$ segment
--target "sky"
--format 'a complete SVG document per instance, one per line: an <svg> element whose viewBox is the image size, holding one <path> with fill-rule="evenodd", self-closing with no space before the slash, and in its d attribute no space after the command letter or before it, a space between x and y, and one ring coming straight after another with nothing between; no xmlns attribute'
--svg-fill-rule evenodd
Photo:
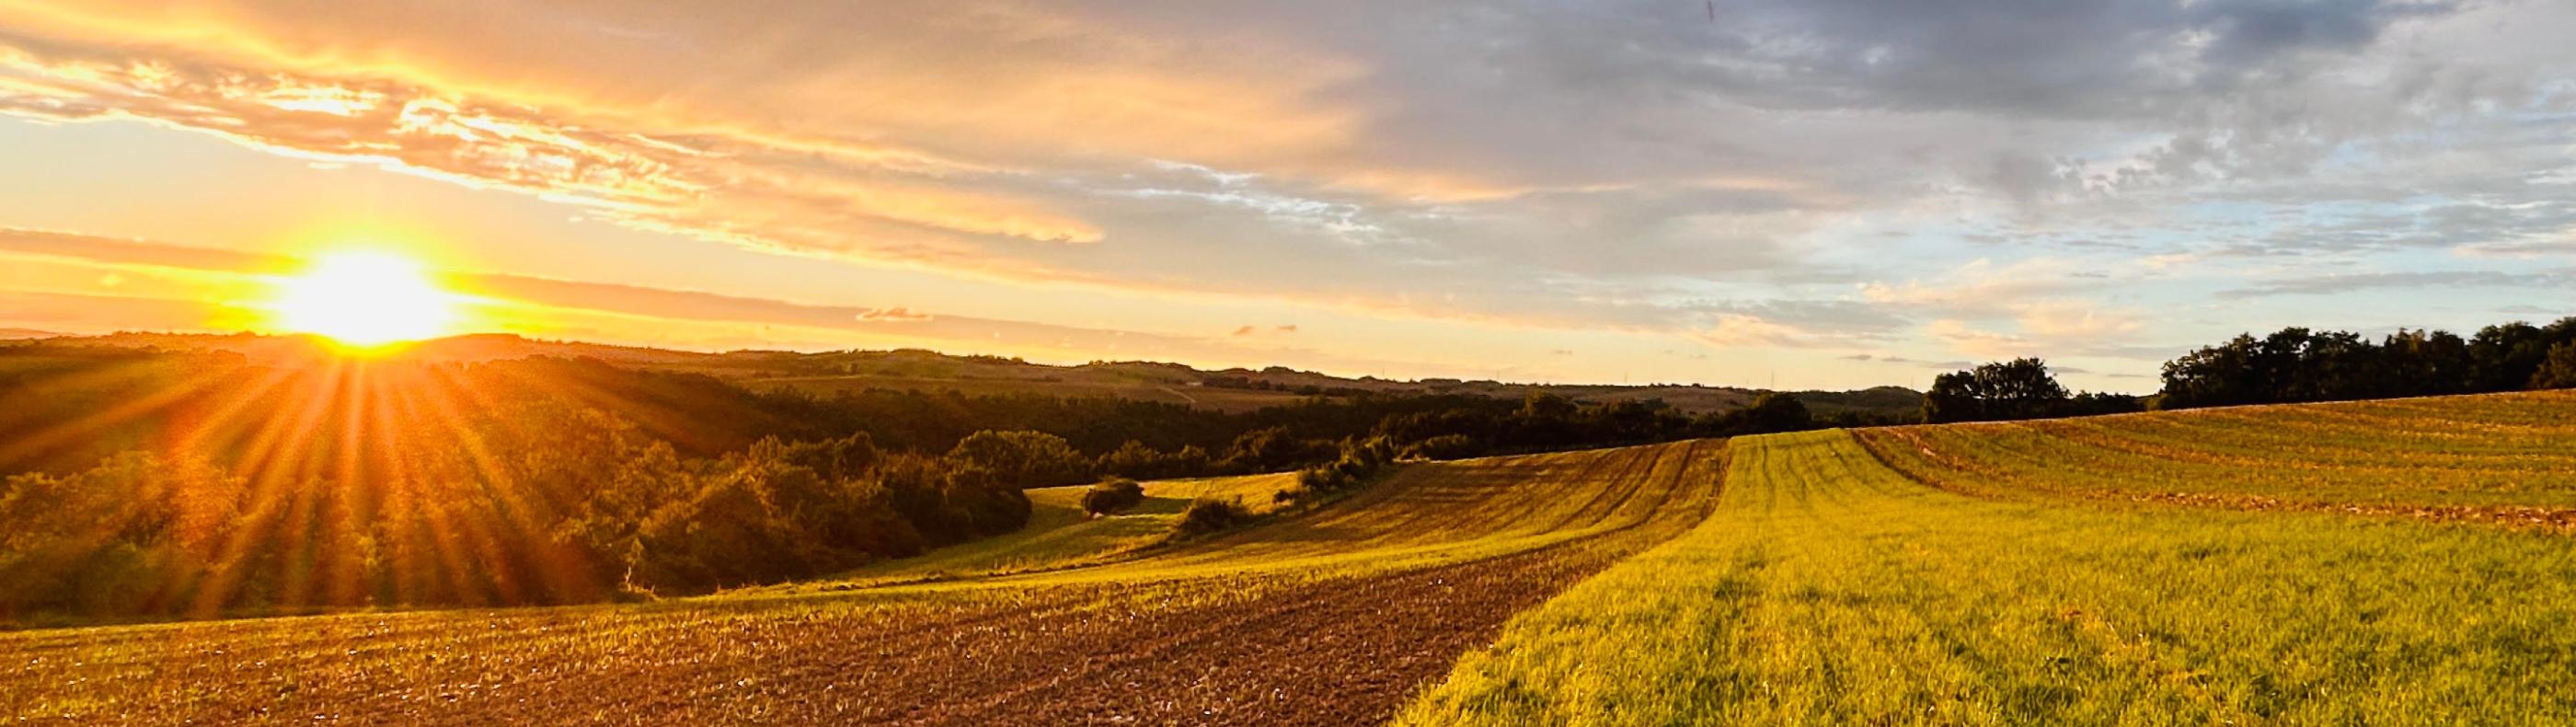
<svg viewBox="0 0 2576 727"><path fill-rule="evenodd" d="M1434 3L1368 1L1123 3L616 0L403 2L0 0L0 326L61 332L274 330L260 303L297 263L348 248L397 249L470 298L475 330L704 350L919 347L1062 363L1147 359L1214 367L1283 365L1347 375L1830 388L1908 385L1981 361L2041 355L2078 389L2149 392L2162 361L2238 333L2296 325L2377 333L2576 315L2576 5L2559 0L1774 0Z"/></svg>

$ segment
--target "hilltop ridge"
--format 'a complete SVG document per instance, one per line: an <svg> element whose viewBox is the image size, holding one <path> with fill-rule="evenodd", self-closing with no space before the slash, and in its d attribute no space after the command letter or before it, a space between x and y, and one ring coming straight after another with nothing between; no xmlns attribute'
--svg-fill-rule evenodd
<svg viewBox="0 0 2576 727"><path fill-rule="evenodd" d="M1200 408L1241 411L1294 402L1308 397L1371 394L1450 394L1515 399L1537 392L1554 393L1583 404L1629 400L1660 401L1678 411L1701 414L1742 408L1768 390L1693 384L1553 384L1435 378L1408 380L1339 376L1278 366L1205 370L1178 363L1145 361L1096 361L1075 365L1038 364L1018 358L909 349L806 352L763 350L700 352L583 342L535 339L513 334L491 333L462 335L399 345L380 354L387 359L431 363L470 363L543 357L593 359L624 367L703 374L757 388L801 390L816 393L877 388L1109 397L1185 404ZM20 345L84 345L237 353L260 365L289 367L316 364L339 356L326 340L307 335L122 333L102 335L53 337ZM1920 408L1921 392L1896 385L1857 390L1792 392L1817 413L1911 414Z"/></svg>

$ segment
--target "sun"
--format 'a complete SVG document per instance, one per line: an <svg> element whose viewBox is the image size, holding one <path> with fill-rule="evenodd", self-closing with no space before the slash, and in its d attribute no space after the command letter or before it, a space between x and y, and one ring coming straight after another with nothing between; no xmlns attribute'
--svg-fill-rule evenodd
<svg viewBox="0 0 2576 727"><path fill-rule="evenodd" d="M288 331L316 334L349 346L368 348L447 335L456 318L452 294L439 288L419 264L399 255L376 251L344 251L319 256L302 273L280 280L279 295L274 305L278 326Z"/></svg>

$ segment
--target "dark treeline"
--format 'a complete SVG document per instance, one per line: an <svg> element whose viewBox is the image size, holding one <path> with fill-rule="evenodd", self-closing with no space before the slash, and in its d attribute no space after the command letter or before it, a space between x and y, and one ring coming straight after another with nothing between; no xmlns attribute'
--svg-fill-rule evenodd
<svg viewBox="0 0 2576 727"><path fill-rule="evenodd" d="M1450 395L1362 395L1233 414L1129 400L872 390L831 396L754 392L711 377L630 370L588 360L535 359L475 364L362 363L283 370L251 365L239 356L54 346L0 347L0 617L210 615L368 606L499 605L596 601L630 593L684 593L809 577L1020 528L1030 512L1023 488L1088 483L1105 476L1152 478L1306 470L1300 492L1324 494L1354 486L1396 457L1446 458L1874 423L1851 415L1812 417L1793 396L1770 394L1745 410L1691 417L1651 401L1585 406L1547 393L1517 401ZM1223 520L1214 503L1202 519Z"/></svg>
<svg viewBox="0 0 2576 727"><path fill-rule="evenodd" d="M2037 358L1993 363L1939 376L1924 398L1926 422L2009 420L2218 406L2336 401L2546 389L2576 388L2576 316L2541 327L2521 322L2489 326L2466 338L2446 331L2401 330L2374 341L2354 332L2286 328L2260 338L2247 334L2193 351L2163 365L2161 392L2145 397L2111 394L2070 394Z"/></svg>
<svg viewBox="0 0 2576 727"><path fill-rule="evenodd" d="M2445 331L2401 331L2374 342L2355 333L2288 328L2260 338L2244 334L2223 343L2196 350L2164 365L2161 408L2348 400L2576 387L2576 318L2566 318L2544 327L2520 322L2485 327L2468 339Z"/></svg>

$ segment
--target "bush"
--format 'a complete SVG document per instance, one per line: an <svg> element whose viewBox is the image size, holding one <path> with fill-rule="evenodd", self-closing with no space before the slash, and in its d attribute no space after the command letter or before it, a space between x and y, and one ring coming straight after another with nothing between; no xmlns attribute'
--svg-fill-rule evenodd
<svg viewBox="0 0 2576 727"><path fill-rule="evenodd" d="M1090 486L1083 495L1081 505L1088 514L1095 516L1111 515L1134 508L1146 499L1142 486L1133 480L1122 478L1113 478Z"/></svg>
<svg viewBox="0 0 2576 727"><path fill-rule="evenodd" d="M1219 532L1237 527L1251 520L1252 516L1235 498L1201 498L1194 501L1184 512L1176 528L1179 533L1186 536L1199 536Z"/></svg>
<svg viewBox="0 0 2576 727"><path fill-rule="evenodd" d="M1433 437L1417 442L1406 449L1405 457L1432 460L1450 460L1470 458L1482 454L1483 448L1473 438L1457 434L1447 434Z"/></svg>

